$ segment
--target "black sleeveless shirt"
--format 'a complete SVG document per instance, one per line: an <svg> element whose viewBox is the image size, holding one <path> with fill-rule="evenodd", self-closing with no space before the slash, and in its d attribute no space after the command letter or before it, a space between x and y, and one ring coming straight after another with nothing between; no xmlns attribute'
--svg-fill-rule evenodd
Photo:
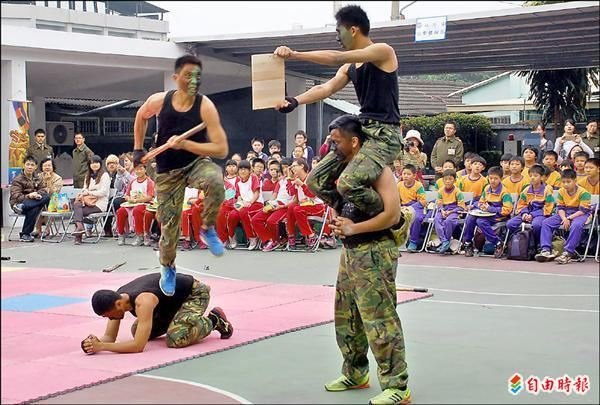
<svg viewBox="0 0 600 405"><path fill-rule="evenodd" d="M139 294L146 292L151 293L157 296L159 301L153 312L153 323L152 327L151 338L159 336L166 333L168 326L183 303L191 294L194 278L189 275L177 273L175 294L169 297L163 294L159 286L160 273L153 273L139 277L124 285L116 291L120 294L125 293L129 295L130 303L133 308L130 312L136 317L135 306L135 301Z"/></svg>
<svg viewBox="0 0 600 405"><path fill-rule="evenodd" d="M369 119L391 124L399 125L400 117L398 103L399 95L397 71L389 73L381 70L374 63L366 62L356 69L356 64L351 64L348 70L348 75L354 86L358 100L361 106L359 117L363 119Z"/></svg>
<svg viewBox="0 0 600 405"><path fill-rule="evenodd" d="M157 143L157 147L164 144L174 135L180 135L195 126L199 125L202 121L200 115L200 107L204 96L198 93L191 108L185 112L179 112L175 110L172 104L172 100L175 90L171 90L166 95L164 99L163 106L157 118L158 132ZM157 172L161 173L187 166L189 164L199 156L183 150L176 150L170 149L156 156L157 168ZM201 143L207 143L206 129L187 139Z"/></svg>

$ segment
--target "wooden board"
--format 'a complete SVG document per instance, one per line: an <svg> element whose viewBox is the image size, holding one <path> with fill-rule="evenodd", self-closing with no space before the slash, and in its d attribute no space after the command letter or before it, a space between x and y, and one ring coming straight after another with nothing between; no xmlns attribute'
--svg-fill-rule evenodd
<svg viewBox="0 0 600 405"><path fill-rule="evenodd" d="M252 96L253 110L270 108L274 108L277 104L284 100L285 94L285 68L284 59L270 54L260 54L256 55L252 55L251 61L252 77Z"/></svg>

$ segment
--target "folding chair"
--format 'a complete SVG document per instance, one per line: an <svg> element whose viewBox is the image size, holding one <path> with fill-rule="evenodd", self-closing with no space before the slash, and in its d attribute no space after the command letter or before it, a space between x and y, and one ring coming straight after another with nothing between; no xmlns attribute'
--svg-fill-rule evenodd
<svg viewBox="0 0 600 405"><path fill-rule="evenodd" d="M323 216L308 216L309 221L321 223L321 228L319 232L316 240L314 246L307 246L306 249L301 249L297 248L290 250L286 251L299 252L307 252L314 253L319 250L320 242L324 232L326 223L329 219L330 213L331 215L331 210L329 206L326 206ZM288 235L288 238L296 236L294 235Z"/></svg>
<svg viewBox="0 0 600 405"><path fill-rule="evenodd" d="M458 254L460 252L460 248L462 245L463 241L464 231L466 220L469 215L468 211L464 218L458 218L457 225L458 226L462 226L461 232L458 241L459 248L458 249L454 254ZM463 192L464 201L465 205L466 206L470 205L474 198L474 193L472 192Z"/></svg>
<svg viewBox="0 0 600 405"><path fill-rule="evenodd" d="M426 198L427 204L425 216L423 223L427 224L427 228L425 238L419 253L424 251L433 231L435 217L438 208L435 204L437 197L438 191L426 191ZM429 207L433 202L433 206L431 208ZM431 213L430 217L426 216Z"/></svg>
<svg viewBox="0 0 600 405"><path fill-rule="evenodd" d="M71 223L74 214L72 202L76 195L75 190L72 186L66 186L62 188L61 193L66 193L69 200L69 211L63 212L56 212L42 211L40 217L48 218L40 239L42 242L61 243L65 238L68 233L68 228ZM55 236L59 238L58 240L54 240ZM47 232L50 236L45 236Z"/></svg>
<svg viewBox="0 0 600 405"><path fill-rule="evenodd" d="M592 217L592 221L584 226L584 230L588 230L588 239L586 244L586 248L583 256L580 261L584 261L588 257L593 257L588 255L588 253L592 238L594 234L594 230L596 231L597 243L596 251L594 257L597 262L598 260L598 247L600 236L599 228L598 225L599 219L598 217L600 208L599 204L599 200L600 196L596 194L591 196L591 205L593 212Z"/></svg>
<svg viewBox="0 0 600 405"><path fill-rule="evenodd" d="M9 242L10 241L19 241L20 237L17 239L12 239L12 235L16 226L17 222L20 217L25 218L25 214L18 214L12 210L12 206L8 215L10 217L14 217L14 221L13 222L7 238ZM47 207L44 207L36 219L36 224L42 212Z"/></svg>
<svg viewBox="0 0 600 405"><path fill-rule="evenodd" d="M111 188L109 193L107 210L105 212L95 213L90 214L84 218L84 223L85 220L92 221L93 228L93 232L97 234L97 238L86 238L81 241L87 243L98 243L101 237L106 223L108 219L111 214L115 215L113 204L114 199L116 194L116 189ZM100 229L97 228L100 223Z"/></svg>

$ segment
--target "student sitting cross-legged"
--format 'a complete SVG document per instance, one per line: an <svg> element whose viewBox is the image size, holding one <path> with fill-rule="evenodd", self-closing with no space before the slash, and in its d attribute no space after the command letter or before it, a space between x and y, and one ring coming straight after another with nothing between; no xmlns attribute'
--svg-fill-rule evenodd
<svg viewBox="0 0 600 405"><path fill-rule="evenodd" d="M275 184L275 188L273 192L273 198L265 203L263 209L254 215L251 221L253 229L263 245L262 251L268 252L277 249L281 244L279 232L279 225L286 217L289 204L293 201L292 190L292 180L288 176L288 166L282 167L279 162L273 161L269 166L269 173L271 177L271 181Z"/></svg>
<svg viewBox="0 0 600 405"><path fill-rule="evenodd" d="M456 172L451 170L447 170L442 173L444 181L444 187L438 190L438 195L436 203L438 207L434 222L436 233L440 239L441 243L440 247L435 251L444 255L450 248L450 241L458 222L458 217L459 213L466 210L464 199L461 191L455 186L456 178Z"/></svg>
<svg viewBox="0 0 600 405"><path fill-rule="evenodd" d="M540 240L541 248L541 252L534 257L538 262L545 262L553 260L556 257L552 251L552 241L554 232L562 225L565 230L569 232L565 245L563 254L555 260L560 264L566 264L576 257L576 249L580 242L583 232L583 228L590 215L591 209L591 194L582 187L577 185L577 173L573 170L568 169L562 172L562 186L559 190L556 204L557 214L545 219L542 224Z"/></svg>
<svg viewBox="0 0 600 405"><path fill-rule="evenodd" d="M482 211L495 214L494 216L486 217L479 217L472 215L467 216L464 232L465 248L465 257L472 257L474 253L473 248L473 239L476 226L481 230L487 241L495 245L494 257L499 258L503 255L503 243L494 230L493 225L501 221L505 221L510 215L513 209L513 203L510 194L505 191L502 182L503 171L501 167L496 166L489 169L488 174L489 185L484 190L477 204L477 208Z"/></svg>
<svg viewBox="0 0 600 405"><path fill-rule="evenodd" d="M543 166L537 164L529 169L530 183L519 196L515 216L508 221L507 226L508 232L511 234L518 231L522 223L526 223L531 224L536 245L538 245L543 221L551 215L555 204L553 196L553 188L549 185L544 183L543 177L547 171Z"/></svg>
<svg viewBox="0 0 600 405"><path fill-rule="evenodd" d="M410 229L409 238L409 244L407 248L408 252L415 253L418 249L417 245L419 238L423 220L425 215L424 211L427 203L425 191L422 183L416 180L416 176L417 170L415 166L411 164L406 164L402 173L403 180L397 184L398 191L400 196L401 206L411 206L415 212L415 217Z"/></svg>

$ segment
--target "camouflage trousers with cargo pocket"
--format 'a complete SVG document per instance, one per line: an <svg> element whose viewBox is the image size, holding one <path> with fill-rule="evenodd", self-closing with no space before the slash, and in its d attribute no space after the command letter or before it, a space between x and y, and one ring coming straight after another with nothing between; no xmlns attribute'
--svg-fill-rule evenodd
<svg viewBox="0 0 600 405"><path fill-rule="evenodd" d="M387 238L361 244L353 248L342 248L336 288L335 307L335 327L337 344L343 356L342 374L354 381L360 381L369 371L367 354L370 347L378 365L378 376L382 390L393 388L405 389L408 382L407 365L405 359L405 344L401 322L396 310L397 299L395 282L398 253L398 249L393 239Z"/></svg>
<svg viewBox="0 0 600 405"><path fill-rule="evenodd" d="M361 211L372 217L383 211L383 203L380 196L373 188L373 184L386 166L392 165L395 158L401 151L403 146L399 125L388 124L371 120L366 120L361 127L368 137L357 154L348 164L340 160L335 151L330 151L309 174L307 181L308 187L320 198L340 213L343 200L349 201Z"/></svg>
<svg viewBox="0 0 600 405"><path fill-rule="evenodd" d="M194 280L191 293L186 299L171 321L163 319L153 319L152 332L151 330L150 339L154 339L166 333L166 343L169 348L182 348L188 346L197 342L209 335L213 329L213 324L211 320L204 315L210 300L210 287L198 280ZM138 323L137 320L132 324L131 331L134 338Z"/></svg>
<svg viewBox="0 0 600 405"><path fill-rule="evenodd" d="M158 203L157 214L157 220L161 225L161 237L159 243L160 256L159 260L162 265L169 266L173 265L175 260L178 238L179 240L181 218L185 188L189 187L203 190L205 194L204 205L202 213L202 223L209 227L214 226L221 205L224 200L224 188L222 171L212 160L205 158L198 158L185 167L158 174L156 178L157 199Z"/></svg>

